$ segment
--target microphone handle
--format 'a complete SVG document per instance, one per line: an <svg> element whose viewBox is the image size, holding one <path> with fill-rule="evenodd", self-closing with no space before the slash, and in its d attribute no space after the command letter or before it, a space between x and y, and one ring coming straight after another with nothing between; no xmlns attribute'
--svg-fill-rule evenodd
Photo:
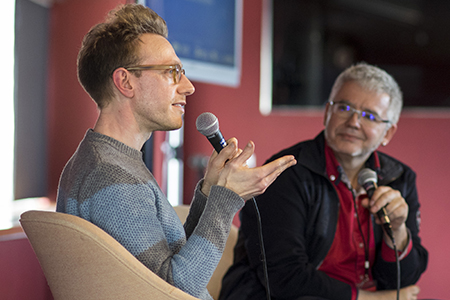
<svg viewBox="0 0 450 300"><path fill-rule="evenodd" d="M388 216L385 207L382 207L377 213L378 217L382 220L382 226L387 235L389 236L392 241L394 241L394 238L392 228L389 217Z"/></svg>
<svg viewBox="0 0 450 300"><path fill-rule="evenodd" d="M372 186L366 188L367 195L369 199L371 199L375 190L376 189L374 185L370 185Z"/></svg>
<svg viewBox="0 0 450 300"><path fill-rule="evenodd" d="M387 213L385 207L381 208L377 213L378 217L384 222L382 223L390 223L390 220L388 216L387 217Z"/></svg>
<svg viewBox="0 0 450 300"><path fill-rule="evenodd" d="M384 222L382 223L390 223L390 220L387 214L385 207L383 207L376 213L379 218ZM375 190L376 190L376 186L377 185L373 184L369 186L366 186L366 191L369 199L371 199Z"/></svg>
<svg viewBox="0 0 450 300"><path fill-rule="evenodd" d="M390 225L390 220L387 214L386 208L384 208L388 205L382 208L376 213L383 223L382 226L387 234L390 238L392 240L394 240L394 238L391 223ZM369 199L371 199L376 188L376 187L377 186L373 185L367 189L367 194Z"/></svg>
<svg viewBox="0 0 450 300"><path fill-rule="evenodd" d="M207 138L210 142L214 148L217 152L218 154L226 145L227 147L227 144L221 132L219 131L217 131L217 132L209 136L207 136Z"/></svg>

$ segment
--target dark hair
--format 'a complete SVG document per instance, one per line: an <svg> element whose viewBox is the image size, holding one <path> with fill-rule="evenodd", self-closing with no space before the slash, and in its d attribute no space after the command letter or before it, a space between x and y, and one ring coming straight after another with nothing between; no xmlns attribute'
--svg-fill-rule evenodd
<svg viewBox="0 0 450 300"><path fill-rule="evenodd" d="M142 5L134 4L120 5L109 13L105 22L93 26L89 32L84 37L81 48L78 54L77 64L78 68L78 78L81 84L86 91L97 104L99 108L105 107L108 103L113 95L113 85L111 76L115 69L126 66L138 64L140 59L137 55L137 51L141 35L147 33L158 34L166 38L168 34L167 26L164 20L152 10Z"/></svg>

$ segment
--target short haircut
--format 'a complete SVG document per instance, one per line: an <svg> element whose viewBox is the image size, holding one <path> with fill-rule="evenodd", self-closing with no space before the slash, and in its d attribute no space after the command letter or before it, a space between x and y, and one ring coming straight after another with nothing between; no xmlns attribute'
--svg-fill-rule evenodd
<svg viewBox="0 0 450 300"><path fill-rule="evenodd" d="M390 99L390 103L388 113L388 117L391 124L397 124L400 116L403 104L403 97L401 89L395 79L385 71L375 66L362 62L349 67L338 76L332 88L330 95L331 100L335 95L346 82L353 81L357 83L364 88L377 93L385 93L389 95Z"/></svg>
<svg viewBox="0 0 450 300"><path fill-rule="evenodd" d="M141 59L137 53L141 35L148 33L157 34L167 38L168 34L166 22L157 14L152 10L142 5L134 4L120 5L109 13L105 21L94 26L90 30L84 37L78 56L77 62L78 70L78 79L85 90L97 104L100 109L106 106L114 94L113 88L112 75L115 69L132 65L138 64Z"/></svg>

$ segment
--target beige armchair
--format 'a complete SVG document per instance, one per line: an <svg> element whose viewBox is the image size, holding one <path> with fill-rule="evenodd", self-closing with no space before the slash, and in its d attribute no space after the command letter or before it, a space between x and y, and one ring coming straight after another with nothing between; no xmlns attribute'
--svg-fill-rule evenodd
<svg viewBox="0 0 450 300"><path fill-rule="evenodd" d="M55 300L114 299L150 299L154 300L179 299L192 300L197 299L167 283L147 268L113 238L95 225L81 218L68 214L45 211L29 211L22 214L20 222L35 252L40 263ZM215 300L220 290L220 282L211 285L216 289L211 292ZM215 276L213 280L221 281L221 275Z"/></svg>

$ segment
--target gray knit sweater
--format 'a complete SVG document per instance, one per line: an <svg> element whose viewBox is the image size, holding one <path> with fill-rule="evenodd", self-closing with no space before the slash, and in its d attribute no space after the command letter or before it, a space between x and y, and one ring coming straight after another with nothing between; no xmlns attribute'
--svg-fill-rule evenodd
<svg viewBox="0 0 450 300"><path fill-rule="evenodd" d="M208 199L200 190L201 182L197 186L188 218L183 227L175 212L142 160L142 153L110 137L88 130L82 142L63 170L59 185L57 201L57 211L79 216L93 223L111 235L145 265L163 279L190 294L201 299L212 299L206 288L210 278L221 257L233 218L244 202L237 194L223 187L213 186Z"/></svg>

